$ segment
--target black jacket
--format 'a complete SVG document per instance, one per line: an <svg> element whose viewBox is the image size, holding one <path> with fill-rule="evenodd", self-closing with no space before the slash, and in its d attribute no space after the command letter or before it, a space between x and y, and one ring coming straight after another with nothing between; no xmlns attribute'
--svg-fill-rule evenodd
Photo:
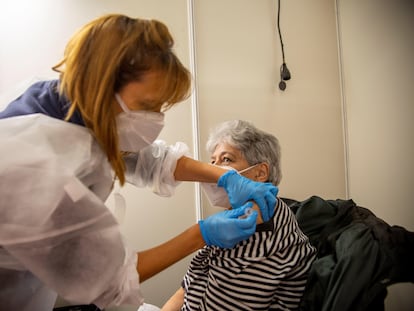
<svg viewBox="0 0 414 311"><path fill-rule="evenodd" d="M356 205L352 200L325 200L315 195L302 202L289 200L288 204L296 214L299 225L304 232L310 239L311 244L317 248L318 252L317 257L312 266L301 305L300 310L307 311L376 310L384 310L384 302L387 292L386 287L392 284L400 282L414 282L414 233L398 226L390 226L367 209Z"/></svg>

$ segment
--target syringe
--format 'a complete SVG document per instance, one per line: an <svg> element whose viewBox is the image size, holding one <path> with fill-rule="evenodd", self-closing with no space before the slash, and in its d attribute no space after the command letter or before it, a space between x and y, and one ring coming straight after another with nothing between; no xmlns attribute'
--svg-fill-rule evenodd
<svg viewBox="0 0 414 311"><path fill-rule="evenodd" d="M248 208L246 209L244 214L238 217L239 219L243 219L246 218L252 214L253 210L253 208Z"/></svg>

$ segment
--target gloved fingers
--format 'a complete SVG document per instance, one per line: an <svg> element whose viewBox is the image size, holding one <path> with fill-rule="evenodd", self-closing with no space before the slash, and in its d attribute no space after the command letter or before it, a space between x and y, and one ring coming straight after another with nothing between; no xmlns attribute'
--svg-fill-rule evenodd
<svg viewBox="0 0 414 311"><path fill-rule="evenodd" d="M232 209L224 212L227 212L229 217L232 218L238 218L241 216L245 215L247 210L253 207L253 203L252 202L248 202L243 205L239 207L235 207Z"/></svg>
<svg viewBox="0 0 414 311"><path fill-rule="evenodd" d="M256 222L258 214L257 211L252 210L247 214L247 210L251 209L253 205L251 202L247 202L244 207L236 210L230 210L217 213L208 217L204 220L200 220L199 223L201 233L204 240L207 245L213 245L225 248L231 248L241 241L249 238L255 232L256 226ZM239 217L245 214L246 214L246 217Z"/></svg>
<svg viewBox="0 0 414 311"><path fill-rule="evenodd" d="M249 202L248 204L244 204L245 208L239 208L238 211L244 211L244 213L240 215L237 219L232 219L233 224L237 227L238 237L231 239L231 243L228 243L227 247L232 247L239 242L248 238L255 233L258 214L258 212L252 208L253 205ZM235 215L237 214L233 214L233 216Z"/></svg>
<svg viewBox="0 0 414 311"><path fill-rule="evenodd" d="M227 180L233 176L240 176L237 172L236 170L229 170L222 175L220 177L218 180L217 184L219 187L223 187L226 188L228 183Z"/></svg>
<svg viewBox="0 0 414 311"><path fill-rule="evenodd" d="M264 221L268 221L271 217L273 214L274 209L276 202L276 196L278 192L278 188L276 187L271 183L264 183L263 186L263 192L259 191L255 193L253 198L256 202L259 207L262 214L262 217Z"/></svg>
<svg viewBox="0 0 414 311"><path fill-rule="evenodd" d="M273 216L274 209L276 205L277 201L277 197L275 196L271 193L267 193L266 195L265 193L265 198L268 208L269 218Z"/></svg>
<svg viewBox="0 0 414 311"><path fill-rule="evenodd" d="M261 214L262 218L264 221L268 221L270 219L269 212L269 208L266 198L259 194L253 197L253 199L259 207Z"/></svg>
<svg viewBox="0 0 414 311"><path fill-rule="evenodd" d="M204 220L199 220L198 222L201 234L206 245L211 245L212 243L209 237L209 233L208 231L207 224L206 226Z"/></svg>
<svg viewBox="0 0 414 311"><path fill-rule="evenodd" d="M268 182L264 184L269 186L269 190L274 196L278 196L277 195L279 191L278 187L274 186L272 183Z"/></svg>
<svg viewBox="0 0 414 311"><path fill-rule="evenodd" d="M249 236L255 232L258 213L256 210L251 209L249 213L247 213L247 217L241 219L240 226L242 228L246 231L245 232L249 234Z"/></svg>

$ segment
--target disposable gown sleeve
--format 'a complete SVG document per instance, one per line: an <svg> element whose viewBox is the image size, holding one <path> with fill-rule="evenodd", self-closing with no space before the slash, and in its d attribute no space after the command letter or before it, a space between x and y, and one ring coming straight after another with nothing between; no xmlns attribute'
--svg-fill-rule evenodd
<svg viewBox="0 0 414 311"><path fill-rule="evenodd" d="M118 226L111 213L103 205L102 201L89 191L74 178L67 184L70 190L63 192L60 201L43 229L18 229L8 226L3 230L10 234L13 230L16 238L3 241L3 247L20 263L49 287L53 289L65 299L74 303L93 303L101 307L128 303L138 305L143 302L136 267L137 259L135 253L129 251L124 245ZM73 196L83 192L82 198L78 198ZM49 204L52 202L43 202Z"/></svg>
<svg viewBox="0 0 414 311"><path fill-rule="evenodd" d="M175 180L174 175L178 159L179 159L183 156L190 156L189 149L185 143L179 142L173 145L167 145L165 141L160 140L156 140L153 144L143 149L138 153L129 154L124 157L126 165L126 181L138 187L151 187L153 192L161 196L170 196L174 194L175 188L181 183Z"/></svg>
<svg viewBox="0 0 414 311"><path fill-rule="evenodd" d="M19 270L25 270L32 274L48 287L70 302L82 304L93 303L101 307L124 304L140 305L143 301L136 269L137 258L135 253L127 249L121 235L118 224L112 214L104 204L102 191L92 191L96 185L101 185L104 180L108 182L105 186L109 193L112 175L109 164L105 160L105 156L86 129L39 115L0 120L0 138L5 148L0 166L0 176L3 181L0 185L0 246L9 257L5 259L8 267L13 266ZM4 266L0 259L0 267Z"/></svg>

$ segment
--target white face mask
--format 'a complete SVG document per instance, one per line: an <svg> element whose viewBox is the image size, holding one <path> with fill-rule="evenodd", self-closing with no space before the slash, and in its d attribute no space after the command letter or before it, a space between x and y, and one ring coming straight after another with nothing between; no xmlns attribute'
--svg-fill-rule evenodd
<svg viewBox="0 0 414 311"><path fill-rule="evenodd" d="M200 183L203 190L206 195L208 200L211 205L217 207L230 208L231 206L230 202L229 201L228 196L224 188L220 187L218 187L216 183ZM237 172L239 173L237 174L241 174L257 166L259 164L256 164ZM228 166L219 166L222 168L229 170L236 170L232 167Z"/></svg>
<svg viewBox="0 0 414 311"><path fill-rule="evenodd" d="M119 147L121 151L132 152L136 152L153 143L160 133L164 125L164 115L163 113L148 111L131 111L126 105L118 94L114 96L123 110L124 111L116 116L116 121L119 140Z"/></svg>

